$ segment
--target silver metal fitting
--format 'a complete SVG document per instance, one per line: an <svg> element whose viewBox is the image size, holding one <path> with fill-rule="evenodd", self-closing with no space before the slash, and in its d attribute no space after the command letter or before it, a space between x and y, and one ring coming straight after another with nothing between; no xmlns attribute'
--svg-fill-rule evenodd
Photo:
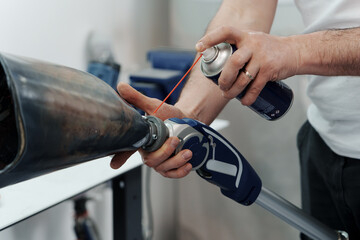
<svg viewBox="0 0 360 240"><path fill-rule="evenodd" d="M168 130L163 121L160 119L154 116L145 116L144 118L147 122L149 125L149 135L148 140L142 147L145 151L152 152L160 148L168 137Z"/></svg>

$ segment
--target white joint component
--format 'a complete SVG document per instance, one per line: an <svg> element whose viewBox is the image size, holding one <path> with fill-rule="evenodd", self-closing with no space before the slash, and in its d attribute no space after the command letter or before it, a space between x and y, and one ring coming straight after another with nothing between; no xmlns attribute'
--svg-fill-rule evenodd
<svg viewBox="0 0 360 240"><path fill-rule="evenodd" d="M240 180L242 173L243 167L242 163L241 158L233 148L225 141L218 135L214 132L208 129L204 128L203 128L205 132L206 132L210 135L217 138L220 141L229 149L233 152L236 157L238 161L238 172L236 177L235 186L238 187L240 182ZM213 154L213 158L215 158L215 151ZM216 159L211 159L214 160Z"/></svg>
<svg viewBox="0 0 360 240"><path fill-rule="evenodd" d="M212 170L210 171L215 171L220 173L225 174L232 176L236 176L237 172L237 168L236 165L231 164L223 162L216 160L209 160L206 165L207 169Z"/></svg>

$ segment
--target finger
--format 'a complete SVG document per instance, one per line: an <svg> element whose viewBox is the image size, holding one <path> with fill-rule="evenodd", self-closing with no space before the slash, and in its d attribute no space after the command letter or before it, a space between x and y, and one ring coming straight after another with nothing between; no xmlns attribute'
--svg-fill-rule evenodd
<svg viewBox="0 0 360 240"><path fill-rule="evenodd" d="M129 103L133 105L137 108L141 109L147 113L150 114L154 111L161 101L157 99L148 97L139 92L128 84L120 82L117 87L119 93L121 97Z"/></svg>
<svg viewBox="0 0 360 240"><path fill-rule="evenodd" d="M251 82L255 80L260 67L256 64L251 61L247 63L245 68L242 69L236 81L231 87L229 90L224 92L224 97L230 99L237 97L240 93L242 93Z"/></svg>
<svg viewBox="0 0 360 240"><path fill-rule="evenodd" d="M192 168L192 165L189 163L188 163L183 166L177 169L174 169L163 173L161 174L165 177L172 178L181 178L187 176L190 172Z"/></svg>
<svg viewBox="0 0 360 240"><path fill-rule="evenodd" d="M155 116L163 120L170 118L178 118L182 119L182 118L186 117L183 112L179 109L175 107L172 105L164 103L160 109L159 108L155 115Z"/></svg>
<svg viewBox="0 0 360 240"><path fill-rule="evenodd" d="M249 106L254 103L256 99L259 95L262 90L265 86L267 82L267 80L264 75L263 77L259 71L258 75L255 80L251 83L244 96L241 100L241 103L244 105Z"/></svg>
<svg viewBox="0 0 360 240"><path fill-rule="evenodd" d="M243 32L240 31L235 28L227 26L223 26L213 30L208 33L198 41L195 47L198 52L200 52L204 51L204 50L222 42L235 43L235 40L241 39L243 36Z"/></svg>
<svg viewBox="0 0 360 240"><path fill-rule="evenodd" d="M192 152L189 150L187 149L180 152L173 157L165 161L161 164L156 167L155 170L158 172L167 172L167 171L179 168L185 165L192 157Z"/></svg>
<svg viewBox="0 0 360 240"><path fill-rule="evenodd" d="M116 169L120 168L126 161L135 151L127 151L125 152L117 153L112 159L110 163L111 168Z"/></svg>
<svg viewBox="0 0 360 240"><path fill-rule="evenodd" d="M239 72L250 59L251 59L252 55L252 51L249 49L245 47L241 47L241 48L237 50L231 55L229 59L225 64L221 74L218 82L221 90L226 91L228 91L236 81L239 75ZM244 82L239 82L242 83L246 83ZM241 80L245 80L247 79L243 79Z"/></svg>
<svg viewBox="0 0 360 240"><path fill-rule="evenodd" d="M141 150L139 151L143 158L144 163L148 166L154 168L155 168L165 161L170 158L170 157L174 152L180 141L177 137L169 137L165 142L158 150L149 153Z"/></svg>

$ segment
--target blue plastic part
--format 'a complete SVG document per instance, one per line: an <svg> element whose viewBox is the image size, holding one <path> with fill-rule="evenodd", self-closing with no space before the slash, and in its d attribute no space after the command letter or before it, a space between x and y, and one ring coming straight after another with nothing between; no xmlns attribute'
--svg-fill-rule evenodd
<svg viewBox="0 0 360 240"><path fill-rule="evenodd" d="M130 85L135 86L140 83L147 83L150 88L155 88L150 86L151 84L157 87L161 91L161 95L157 94L149 95L146 96L157 98L163 100L178 82L182 76L182 71L172 70L150 69L144 69L138 72L137 72L130 75ZM177 100L179 96L182 87L184 83L182 83L172 94L166 102L170 104L174 104Z"/></svg>
<svg viewBox="0 0 360 240"><path fill-rule="evenodd" d="M183 121L190 126L201 132L202 132L202 126L204 126L206 125L196 120L188 118L184 118Z"/></svg>
<svg viewBox="0 0 360 240"><path fill-rule="evenodd" d="M176 123L181 124L186 124L188 123L183 120L184 119L175 118L171 118L168 120L170 120Z"/></svg>
<svg viewBox="0 0 360 240"><path fill-rule="evenodd" d="M87 72L88 72L99 78L105 82L109 85L115 90L116 90L117 83L120 70L120 65L119 65L115 63L106 63L94 62L90 62L88 65Z"/></svg>
<svg viewBox="0 0 360 240"><path fill-rule="evenodd" d="M178 70L183 71L183 72L188 70L191 66L194 60L196 53L195 51L176 50L172 49L158 49L156 50L152 50L147 53L147 58L151 64L153 68L164 69Z"/></svg>
<svg viewBox="0 0 360 240"><path fill-rule="evenodd" d="M163 99L166 97L166 93L162 87L157 84L149 83L134 82L130 84L132 87L141 93L147 96L148 96L159 99ZM136 110L142 115L146 114L145 113L143 110L139 109Z"/></svg>
<svg viewBox="0 0 360 240"><path fill-rule="evenodd" d="M201 163L202 165L203 160L206 156L207 152L207 150L204 146L204 144L208 142L208 139L205 137L203 137L202 142L201 140L200 142L198 137L193 137L186 141L187 142L183 145L183 149L188 149L192 151L193 153L193 155L189 163L191 163L193 168L197 168Z"/></svg>
<svg viewBox="0 0 360 240"><path fill-rule="evenodd" d="M147 53L147 58L153 68L149 69L144 69L130 75L130 85L134 87L138 90L139 83L147 83L148 85L141 86L141 92L146 94L147 96L156 98L163 100L176 85L184 74L192 65L196 52L192 51L169 49L155 49L157 50L152 50ZM170 104L175 104L185 83L185 79L171 95L166 102ZM144 90L147 86L151 89L148 91ZM153 91L153 90L157 89L161 94ZM151 86L152 83L155 86Z"/></svg>
<svg viewBox="0 0 360 240"><path fill-rule="evenodd" d="M262 183L259 177L255 171L247 161L235 147L221 135L213 129L202 123L192 119L185 118L181 120L171 119L173 121L181 124L186 123L204 135L206 140L210 143L209 153L208 158L204 164L196 171L200 176L207 181L212 183L220 187L223 194L237 202L244 205L251 205L257 198L261 190ZM191 149L193 153L193 158L191 161L197 162L197 159L203 159L203 150L202 143L198 143L192 142L197 139L191 139L190 143L185 143L183 149L187 148Z"/></svg>

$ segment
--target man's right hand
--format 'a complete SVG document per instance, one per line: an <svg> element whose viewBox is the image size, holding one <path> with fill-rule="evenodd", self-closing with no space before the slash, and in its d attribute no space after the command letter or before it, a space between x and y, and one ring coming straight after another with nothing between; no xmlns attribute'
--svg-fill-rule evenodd
<svg viewBox="0 0 360 240"><path fill-rule="evenodd" d="M163 176L171 178L180 178L186 176L190 171L192 167L190 163L186 163L192 158L192 152L189 150L183 150L174 156L172 156L176 148L179 143L179 139L176 137L170 137L158 150L149 153L139 149L141 155L144 163L148 166L153 168ZM120 95L124 100L136 107L143 110L147 115L151 115L160 104L160 100L154 98L150 98L137 91L129 85L124 83L120 83L117 88ZM169 104L163 104L161 108L157 112L155 116L163 120L174 117L182 119L180 118L191 117L179 109ZM120 168L135 151L129 151L125 152L116 153L111 161L110 166L115 169Z"/></svg>

